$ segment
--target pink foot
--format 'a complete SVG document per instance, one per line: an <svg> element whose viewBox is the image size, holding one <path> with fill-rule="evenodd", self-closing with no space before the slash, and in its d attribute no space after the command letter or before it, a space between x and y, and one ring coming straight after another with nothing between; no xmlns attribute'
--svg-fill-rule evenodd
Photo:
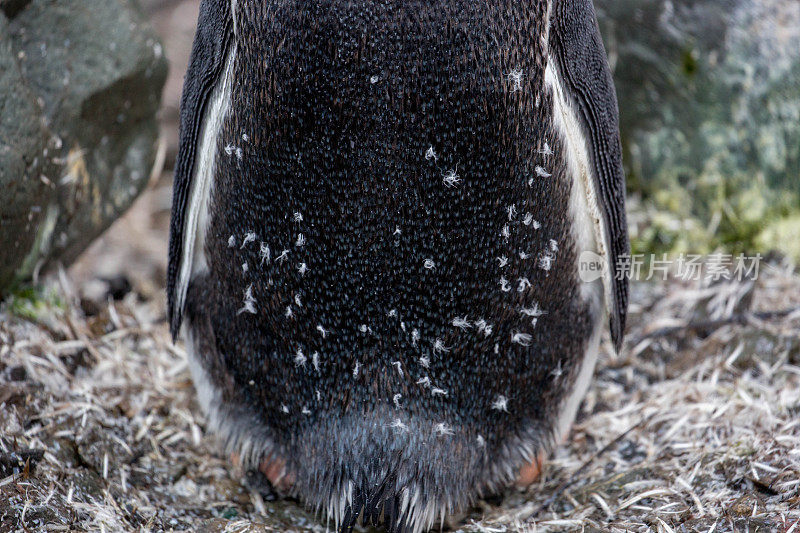
<svg viewBox="0 0 800 533"><path fill-rule="evenodd" d="M526 488L538 480L541 474L545 458L544 453L539 453L533 461L521 468L515 485L520 488Z"/></svg>

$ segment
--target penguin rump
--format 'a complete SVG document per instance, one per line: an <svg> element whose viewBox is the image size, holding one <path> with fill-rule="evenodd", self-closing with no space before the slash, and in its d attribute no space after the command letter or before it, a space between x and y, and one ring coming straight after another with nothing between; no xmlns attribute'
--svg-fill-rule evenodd
<svg viewBox="0 0 800 533"><path fill-rule="evenodd" d="M211 428L246 465L259 468L281 492L297 496L347 532L359 521L384 525L389 531L421 533L484 495L535 480L545 456L567 433L591 379L606 322L615 347L622 343L628 292L623 257L628 251L616 99L591 0L487 1L203 0L181 106L180 150L176 168L168 268L168 314L173 337L183 332L199 400ZM586 252L606 263L598 279L583 281L578 263Z"/></svg>

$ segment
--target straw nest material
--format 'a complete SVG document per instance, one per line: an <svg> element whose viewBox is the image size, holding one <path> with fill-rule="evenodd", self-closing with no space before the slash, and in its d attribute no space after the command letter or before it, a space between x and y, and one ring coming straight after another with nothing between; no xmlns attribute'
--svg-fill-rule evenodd
<svg viewBox="0 0 800 533"><path fill-rule="evenodd" d="M222 454L197 407L182 345L172 346L164 318L163 275L166 190L154 190L85 256L80 265L45 281L43 289L12 297L0 310L0 531L131 531L325 531L326 522L292 501L267 501L254 478L236 471ZM634 283L626 346L618 357L605 350L597 374L568 442L548 461L542 480L524 493L513 492L482 502L448 526L464 532L561 531L699 532L732 531L800 532L800 277L791 268L774 261L762 267L756 283L685 282L675 279Z"/></svg>

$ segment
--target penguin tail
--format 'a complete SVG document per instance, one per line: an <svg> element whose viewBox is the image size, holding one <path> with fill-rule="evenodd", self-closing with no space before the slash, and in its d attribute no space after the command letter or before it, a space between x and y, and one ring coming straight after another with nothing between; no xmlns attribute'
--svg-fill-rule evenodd
<svg viewBox="0 0 800 533"><path fill-rule="evenodd" d="M333 521L340 533L350 533L357 524L381 526L391 533L421 533L445 522L445 517L473 502L486 486L486 461L485 448L479 445L469 430L450 429L442 422L410 418L401 420L386 413L362 414L315 423L298 441L299 445L292 460L298 471L295 488L296 493Z"/></svg>
<svg viewBox="0 0 800 533"><path fill-rule="evenodd" d="M380 462L373 462L370 469L361 476L361 485L353 485L352 498L347 500L342 517L338 524L338 533L351 533L358 523L368 526L382 527L389 533L420 533L433 527L438 520L443 522L446 515L453 511L437 494L421 492L420 486L414 484L403 486L398 483L400 476L399 471L388 471L380 466Z"/></svg>
<svg viewBox="0 0 800 533"><path fill-rule="evenodd" d="M381 480L382 474L377 474L373 483L365 482L367 477L362 479L363 484L354 490L352 500L346 504L339 528L339 533L351 533L360 519L366 525L380 526L384 525L390 533L404 533L408 530L400 513L401 505L400 497L394 490L397 479L397 472L391 472ZM374 461L371 470L376 473L380 470L379 465Z"/></svg>

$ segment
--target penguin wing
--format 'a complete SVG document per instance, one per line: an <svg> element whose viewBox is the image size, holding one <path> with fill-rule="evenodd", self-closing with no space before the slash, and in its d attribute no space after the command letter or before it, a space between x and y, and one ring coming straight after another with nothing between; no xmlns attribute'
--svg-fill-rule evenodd
<svg viewBox="0 0 800 533"><path fill-rule="evenodd" d="M567 100L566 105L577 118L578 126L588 157L589 174L587 195L590 207L594 208L598 233L598 247L608 267L603 275L612 341L618 351L622 343L628 304L628 281L626 256L629 252L625 205L625 180L622 163L617 100L612 79L594 10L591 0L552 0L548 43L551 59L555 59L558 81Z"/></svg>
<svg viewBox="0 0 800 533"><path fill-rule="evenodd" d="M209 121L216 119L212 116L229 61L229 51L233 48L234 36L234 26L230 0L203 0L201 4L197 30L184 83L180 115L179 148L175 167L167 278L168 318L173 339L177 336L182 320L184 301L193 266L197 231L205 220L203 209L207 210L209 183L197 183L203 179L208 182L214 174L204 167L213 167L214 157L203 156L210 150L213 154L216 150L216 139L212 139L213 145L208 144Z"/></svg>

